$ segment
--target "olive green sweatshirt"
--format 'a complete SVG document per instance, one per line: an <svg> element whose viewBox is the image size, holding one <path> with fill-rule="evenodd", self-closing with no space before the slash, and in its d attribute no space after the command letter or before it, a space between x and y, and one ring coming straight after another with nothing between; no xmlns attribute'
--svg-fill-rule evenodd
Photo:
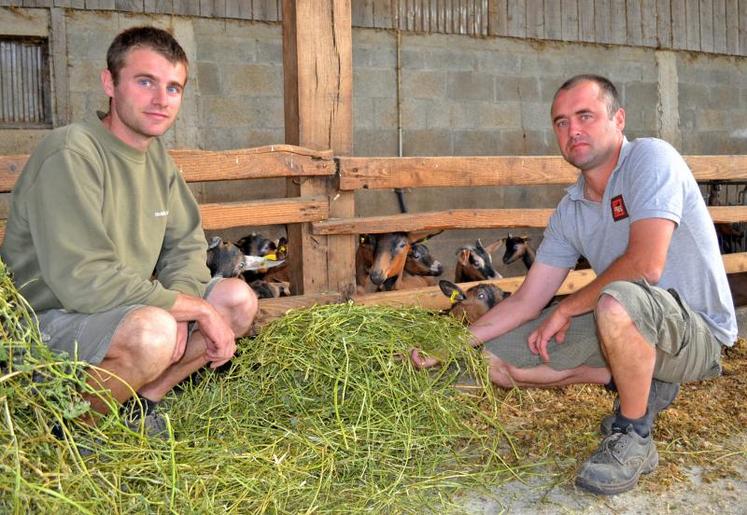
<svg viewBox="0 0 747 515"><path fill-rule="evenodd" d="M196 201L161 142L156 138L144 153L130 147L118 139L97 120L89 123L79 123L53 130L36 148L26 165L13 191L5 238L0 253L21 292L37 312L55 308L84 313L94 313L125 305L142 304L171 309L178 292L196 296L202 296L210 276L206 263L206 242Z"/></svg>

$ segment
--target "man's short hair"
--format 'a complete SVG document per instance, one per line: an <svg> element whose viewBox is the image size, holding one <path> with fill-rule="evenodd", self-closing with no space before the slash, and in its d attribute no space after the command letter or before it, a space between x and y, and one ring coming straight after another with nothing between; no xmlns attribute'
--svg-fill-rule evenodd
<svg viewBox="0 0 747 515"><path fill-rule="evenodd" d="M619 94L614 84L608 79L602 76L593 74L581 74L573 77L564 82L557 90L553 98L553 104L561 91L570 89L583 82L593 82L598 85L603 95L606 96L608 113L610 120L621 107L621 102Z"/></svg>
<svg viewBox="0 0 747 515"><path fill-rule="evenodd" d="M173 64L183 63L186 68L188 64L188 59L183 49L173 36L165 30L150 26L140 26L128 29L117 35L111 44L107 52L107 67L112 76L114 84L118 83L120 70L124 67L128 53L134 48L147 48L156 52Z"/></svg>

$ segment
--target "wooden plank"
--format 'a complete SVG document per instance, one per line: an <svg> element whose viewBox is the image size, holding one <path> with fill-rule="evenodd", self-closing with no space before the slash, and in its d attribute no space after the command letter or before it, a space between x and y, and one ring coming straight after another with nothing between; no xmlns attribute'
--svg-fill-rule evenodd
<svg viewBox="0 0 747 515"><path fill-rule="evenodd" d="M643 40L642 36L641 15L641 9L640 0L629 0L626 4L626 38L627 44L634 46L641 46Z"/></svg>
<svg viewBox="0 0 747 515"><path fill-rule="evenodd" d="M283 0L284 97L286 142L316 149L333 149L336 155L346 156L352 152L352 32L350 0ZM354 268L355 238L351 235L328 238L321 238L312 234L309 224L289 226L289 246L300 251L291 254L291 286L294 291L302 293L316 293L327 289L350 294L355 288L355 272ZM350 192L338 193L334 181L312 178L297 184L293 181L286 182L289 196L301 196L324 195L334 199L330 206L330 216L341 217L354 216L354 194Z"/></svg>
<svg viewBox="0 0 747 515"><path fill-rule="evenodd" d="M686 0L685 5L687 39L686 44L686 49L691 50L700 50L701 45L700 36L700 0Z"/></svg>
<svg viewBox="0 0 747 515"><path fill-rule="evenodd" d="M526 0L508 0L507 7L507 31L509 36L518 37L526 37Z"/></svg>
<svg viewBox="0 0 747 515"><path fill-rule="evenodd" d="M374 15L374 8L375 0L359 0L352 3L352 9L351 18L353 26L358 27L373 27Z"/></svg>
<svg viewBox="0 0 747 515"><path fill-rule="evenodd" d="M714 52L714 38L713 7L713 0L699 0L700 41L700 50L704 52Z"/></svg>
<svg viewBox="0 0 747 515"><path fill-rule="evenodd" d="M545 36L547 39L560 40L562 37L562 16L561 3L557 1L551 2L545 2L544 13L544 18Z"/></svg>
<svg viewBox="0 0 747 515"><path fill-rule="evenodd" d="M356 157L339 158L340 190L366 189L380 189L416 187L474 186L495 185L538 184L569 184L574 182L578 174L577 170L558 156L525 156L519 157L498 156L494 157L441 157L365 158Z"/></svg>
<svg viewBox="0 0 747 515"><path fill-rule="evenodd" d="M611 7L610 14L610 42L617 44L625 44L627 39L627 25L626 4L626 0L611 0L610 7Z"/></svg>
<svg viewBox="0 0 747 515"><path fill-rule="evenodd" d="M212 203L200 205L200 209L204 230L215 230L246 226L258 226L307 222L322 220L329 217L329 203L326 197L304 198L296 198L261 200L248 202Z"/></svg>
<svg viewBox="0 0 747 515"><path fill-rule="evenodd" d="M726 0L726 13L725 17L726 21L726 51L728 54L735 55L739 54L740 47L739 42L739 0ZM745 4L745 9L747 9L747 4Z"/></svg>
<svg viewBox="0 0 747 515"><path fill-rule="evenodd" d="M727 273L736 273L747 272L747 252L741 253L727 254L722 256Z"/></svg>
<svg viewBox="0 0 747 515"><path fill-rule="evenodd" d="M713 51L717 53L727 53L726 39L727 35L726 2L726 0L713 0L712 12L713 26L712 24L713 40Z"/></svg>
<svg viewBox="0 0 747 515"><path fill-rule="evenodd" d="M677 49L683 49L687 48L687 29L686 0L671 0L672 33L672 48Z"/></svg>
<svg viewBox="0 0 747 515"><path fill-rule="evenodd" d="M115 9L119 11L134 12L143 12L144 7L143 4L143 0L115 0Z"/></svg>
<svg viewBox="0 0 747 515"><path fill-rule="evenodd" d="M739 28L739 44L738 55L747 56L747 0L739 0L738 8Z"/></svg>
<svg viewBox="0 0 747 515"><path fill-rule="evenodd" d="M657 12L656 0L641 0L641 37L642 45L649 47L657 47L657 21L656 10Z"/></svg>
<svg viewBox="0 0 747 515"><path fill-rule="evenodd" d="M595 9L594 0L578 0L579 26L579 38L581 41L592 42L596 42L595 35Z"/></svg>
<svg viewBox="0 0 747 515"><path fill-rule="evenodd" d="M144 12L148 13L152 13L171 14L173 11L173 4L172 0L144 0ZM86 0L87 2L90 0Z"/></svg>
<svg viewBox="0 0 747 515"><path fill-rule="evenodd" d="M525 228L545 228L555 209L455 209L453 210L370 217L348 218L344 219L332 218L312 224L314 233L319 235L342 234L362 234L371 233L376 234L401 231L405 232L439 230L468 229L488 229L520 227ZM714 206L708 208L715 223L747 221L747 206Z"/></svg>
<svg viewBox="0 0 747 515"><path fill-rule="evenodd" d="M489 12L489 35L502 36L508 35L507 0L491 0L488 8Z"/></svg>
<svg viewBox="0 0 747 515"><path fill-rule="evenodd" d="M115 0L85 0L86 9L91 10L115 10Z"/></svg>
<svg viewBox="0 0 747 515"><path fill-rule="evenodd" d="M578 4L577 0L562 0L561 5L561 37L563 41L575 42L579 40L579 23Z"/></svg>
<svg viewBox="0 0 747 515"><path fill-rule="evenodd" d="M376 28L391 30L389 29L395 29L395 13L393 3L398 0L375 0L373 6L374 11L373 14L373 27Z"/></svg>
<svg viewBox="0 0 747 515"><path fill-rule="evenodd" d="M222 18L226 16L226 0L200 0L200 16L204 17L217 18Z"/></svg>
<svg viewBox="0 0 747 515"><path fill-rule="evenodd" d="M330 176L336 174L336 166L331 151L315 151L287 145L261 147L253 149L224 151L176 150L169 151L187 182L280 177L313 176Z"/></svg>
<svg viewBox="0 0 747 515"><path fill-rule="evenodd" d="M610 15L611 9L609 3L610 0L595 0L594 17L594 24L596 36L596 43L608 43L611 41L610 28Z"/></svg>
<svg viewBox="0 0 747 515"><path fill-rule="evenodd" d="M700 155L698 156L684 156L685 160L692 171L696 179L700 181L713 180L747 180L747 155Z"/></svg>
<svg viewBox="0 0 747 515"><path fill-rule="evenodd" d="M529 38L545 39L545 23L544 19L545 13L544 4L544 0L526 0L526 36Z"/></svg>
<svg viewBox="0 0 747 515"><path fill-rule="evenodd" d="M253 19L260 21L278 21L280 16L276 0L253 0Z"/></svg>
<svg viewBox="0 0 747 515"><path fill-rule="evenodd" d="M311 307L317 305L322 305L340 303L347 300L341 293L320 293L318 294L298 295L294 296L268 299L260 299L258 312L254 322L255 327L262 327L273 320L282 317L288 310L293 309Z"/></svg>
<svg viewBox="0 0 747 515"><path fill-rule="evenodd" d="M174 0L173 5L173 13L175 14L189 16L195 16L199 15L200 9L200 4L199 0Z"/></svg>
<svg viewBox="0 0 747 515"><path fill-rule="evenodd" d="M665 49L672 48L672 25L671 0L656 0L656 20L657 42L660 47Z"/></svg>
<svg viewBox="0 0 747 515"><path fill-rule="evenodd" d="M444 211L417 213L359 218L332 218L312 224L314 234L322 235L337 234L355 234L422 231L456 229L507 228L517 227L544 228L555 209L455 209Z"/></svg>

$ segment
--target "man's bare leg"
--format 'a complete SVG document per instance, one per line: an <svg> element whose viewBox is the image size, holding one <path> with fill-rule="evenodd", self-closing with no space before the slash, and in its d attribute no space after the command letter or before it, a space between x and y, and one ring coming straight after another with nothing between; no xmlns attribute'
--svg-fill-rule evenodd
<svg viewBox="0 0 747 515"><path fill-rule="evenodd" d="M545 387L560 386L572 384L605 384L609 383L611 376L609 369L603 367L599 368L584 366L566 370L556 370L544 365L531 368L518 368L502 360L488 351L483 351L489 366L489 376L492 382L504 388L521 387Z"/></svg>
<svg viewBox="0 0 747 515"><path fill-rule="evenodd" d="M229 324L237 337L247 334L252 324L258 308L257 297L245 282L237 279L225 279L216 284L206 299L221 315ZM205 339L197 328L189 339L183 356L155 379L137 390L142 396L155 402L159 401L178 383L207 364Z"/></svg>
<svg viewBox="0 0 747 515"><path fill-rule="evenodd" d="M597 304L596 314L599 336L603 351L612 371L620 399L620 411L623 416L630 419L639 419L646 414L649 391L654 369L656 357L655 348L645 340L624 308L616 299L608 295L601 295Z"/></svg>

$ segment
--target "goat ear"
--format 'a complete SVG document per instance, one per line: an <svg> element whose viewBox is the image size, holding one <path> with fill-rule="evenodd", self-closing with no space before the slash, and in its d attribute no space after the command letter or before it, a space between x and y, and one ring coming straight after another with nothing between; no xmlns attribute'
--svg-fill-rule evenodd
<svg viewBox="0 0 747 515"><path fill-rule="evenodd" d="M504 244L506 238L502 238L487 246L485 250L489 253L487 254L492 254L497 250Z"/></svg>
<svg viewBox="0 0 747 515"><path fill-rule="evenodd" d="M220 245L221 241L222 241L220 237L218 236L213 236L208 244L208 250L212 249Z"/></svg>
<svg viewBox="0 0 747 515"><path fill-rule="evenodd" d="M442 230L436 232L424 231L415 232L411 233L408 233L408 239L411 244L420 243L425 241L442 233L444 231Z"/></svg>
<svg viewBox="0 0 747 515"><path fill-rule="evenodd" d="M439 280L439 287L444 295L448 297L459 301L463 301L466 297L463 291L455 284L447 280Z"/></svg>

